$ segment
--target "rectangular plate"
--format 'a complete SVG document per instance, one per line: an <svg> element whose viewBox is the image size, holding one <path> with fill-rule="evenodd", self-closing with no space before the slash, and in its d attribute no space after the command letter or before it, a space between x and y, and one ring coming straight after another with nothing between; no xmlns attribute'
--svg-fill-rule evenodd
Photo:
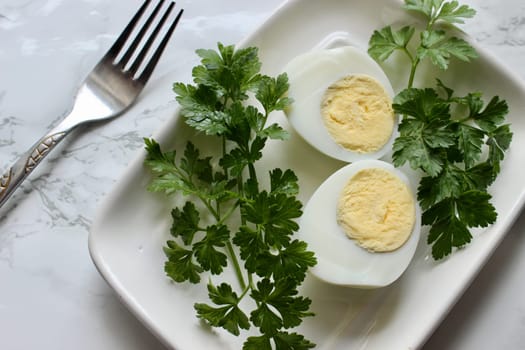
<svg viewBox="0 0 525 350"><path fill-rule="evenodd" d="M513 74L483 51L478 49L481 57L471 64L454 62L450 70L440 76L446 84L457 88L458 93L474 90L483 91L486 97L499 95L509 103L514 139L497 182L490 188L499 215L497 223L486 230L476 232L473 244L440 262L433 262L425 240L427 231L423 232L414 259L402 278L389 287L376 290L359 290L328 285L308 276L301 291L313 300L312 307L318 316L306 319L298 330L322 348L343 349L414 349L421 345L468 285L503 237L522 208L525 191L525 152L521 152L525 147L525 89ZM92 227L89 242L90 253L99 271L136 316L168 346L179 349L239 349L245 337L235 337L221 330L210 330L195 317L193 303L208 301L205 285L172 284L163 273L164 255L161 248L168 239L171 209L180 198L168 198L145 191L150 177L143 166L144 152L141 152L104 203ZM365 50L372 31L389 24L414 22L401 8L401 2L393 0L327 0L288 1L257 31L240 45L258 47L264 73L276 75L290 59L316 46L351 44ZM342 164L320 155L291 131L291 141L269 143L263 162L259 165L261 169L280 167L293 169L300 179L301 193L300 199L305 203L319 184ZM154 137L166 148L180 149L193 134L181 121L175 109L169 120ZM394 58L384 68L397 92L406 85L407 72L399 71ZM285 117L277 113L273 118L288 128ZM213 146L197 138L196 142L205 148Z"/></svg>

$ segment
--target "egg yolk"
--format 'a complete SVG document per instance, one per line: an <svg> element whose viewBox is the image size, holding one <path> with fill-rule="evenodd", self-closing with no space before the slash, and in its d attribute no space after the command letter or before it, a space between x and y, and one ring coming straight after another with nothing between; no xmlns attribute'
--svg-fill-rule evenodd
<svg viewBox="0 0 525 350"><path fill-rule="evenodd" d="M366 75L351 75L338 80L327 88L322 99L321 110L324 124L334 141L344 148L359 153L371 153L379 150L387 143L393 131L395 121L391 99L381 84L375 79Z"/></svg>
<svg viewBox="0 0 525 350"><path fill-rule="evenodd" d="M370 251L377 252L386 252L395 250L403 245L408 239L412 232L415 221L415 207L413 195L407 185L395 175L385 169L375 168L359 170L347 183L339 199L337 210L337 220L349 237L355 240L358 245Z"/></svg>

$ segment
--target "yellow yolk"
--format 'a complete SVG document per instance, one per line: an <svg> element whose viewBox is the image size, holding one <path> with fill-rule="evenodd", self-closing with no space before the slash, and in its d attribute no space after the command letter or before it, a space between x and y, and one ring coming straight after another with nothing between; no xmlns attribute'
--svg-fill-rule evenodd
<svg viewBox="0 0 525 350"><path fill-rule="evenodd" d="M392 100L381 84L375 79L366 75L349 75L337 81L328 87L322 99L321 109L324 125L335 142L346 149L359 153L370 153L379 150L388 142L394 129L395 117L391 106Z"/></svg>
<svg viewBox="0 0 525 350"><path fill-rule="evenodd" d="M347 182L339 199L337 210L337 220L349 237L355 240L357 244L366 249L375 252L386 252L395 250L402 246L408 239L413 229L415 220L415 206L413 196L410 190L403 181L387 170L378 168L361 169Z"/></svg>

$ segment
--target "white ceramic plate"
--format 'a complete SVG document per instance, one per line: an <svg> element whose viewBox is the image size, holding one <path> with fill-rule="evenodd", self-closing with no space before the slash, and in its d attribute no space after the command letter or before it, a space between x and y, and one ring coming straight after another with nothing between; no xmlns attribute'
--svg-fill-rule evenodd
<svg viewBox="0 0 525 350"><path fill-rule="evenodd" d="M497 223L488 229L476 232L472 244L443 261L437 263L432 260L424 231L414 258L405 274L391 286L376 290L360 290L331 286L308 276L302 292L313 300L312 307L318 316L305 320L299 330L321 348L340 349L415 349L421 345L468 285L503 237L522 207L525 196L525 151L525 89L513 75L480 49L481 58L470 64L455 63L442 79L450 86L460 86L460 91L481 90L488 96L499 95L508 101L514 139L497 182L490 189L499 215ZM106 200L92 227L89 246L93 260L102 275L137 317L168 346L177 349L240 349L243 340L220 330L211 330L201 324L194 315L193 302L207 301L205 285L173 284L165 276L163 270L164 256L161 248L168 237L169 213L175 200L147 192L148 173L142 164L145 154L141 153ZM287 2L256 32L241 45L258 45L264 73L277 74L288 61L298 54L317 46L335 46L349 43L365 50L372 31L392 23L412 21L395 0L304 0ZM319 154L292 131L292 139L286 142L271 143L267 148L267 156L261 167L294 168L300 179L301 199L305 202L321 182L342 165ZM163 146L180 148L191 134L173 110L168 122L155 137ZM407 83L398 77L409 75L395 68L395 61L386 70L397 92ZM286 126L285 117L279 114L274 117Z"/></svg>

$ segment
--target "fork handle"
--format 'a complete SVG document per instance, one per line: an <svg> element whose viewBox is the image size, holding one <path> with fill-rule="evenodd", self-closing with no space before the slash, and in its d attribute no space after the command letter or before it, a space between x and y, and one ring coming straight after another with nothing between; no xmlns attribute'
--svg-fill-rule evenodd
<svg viewBox="0 0 525 350"><path fill-rule="evenodd" d="M56 127L38 141L13 164L0 178L0 207L6 202L15 190L33 170L46 156L66 135L67 131L60 127Z"/></svg>

